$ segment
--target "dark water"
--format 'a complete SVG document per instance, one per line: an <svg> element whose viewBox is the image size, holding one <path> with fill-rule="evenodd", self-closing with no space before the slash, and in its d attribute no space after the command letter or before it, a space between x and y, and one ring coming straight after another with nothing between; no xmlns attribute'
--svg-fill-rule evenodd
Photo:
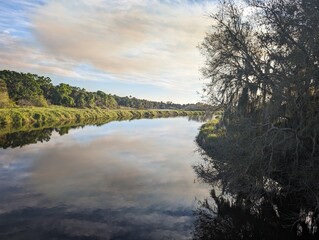
<svg viewBox="0 0 319 240"><path fill-rule="evenodd" d="M211 156L215 154L216 158L207 157L203 151L203 160L193 167L198 176L198 178L210 185L211 191L210 197L201 202L195 212L196 220L194 224L193 240L221 240L244 239L271 240L310 240L319 240L319 175L318 158L314 158L313 164L309 164L306 158L301 158L299 164L292 161L284 161L282 157L275 166L266 158L258 161L255 157L248 162L239 154L234 158L217 158L221 156L216 154L222 151L233 153L229 144L225 148L225 141L221 138L208 145L201 144ZM244 146L246 151L250 146ZM237 143L232 140L232 144Z"/></svg>
<svg viewBox="0 0 319 240"><path fill-rule="evenodd" d="M59 133L52 129L40 130L28 133L17 133L1 137L1 145L7 149L0 149L0 239L190 239L194 220L193 211L197 205L196 199L203 199L209 196L207 187L197 182L195 173L192 166L201 160L194 141L201 123L183 118L171 118L169 119L148 119L129 121L113 122L100 126L91 126L75 129L59 129Z"/></svg>

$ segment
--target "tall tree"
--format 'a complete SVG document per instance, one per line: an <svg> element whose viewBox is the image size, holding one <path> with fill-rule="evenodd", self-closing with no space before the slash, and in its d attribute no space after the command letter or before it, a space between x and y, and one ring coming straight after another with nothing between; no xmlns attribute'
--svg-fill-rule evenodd
<svg viewBox="0 0 319 240"><path fill-rule="evenodd" d="M297 164L302 155L304 161L310 161L312 165L318 155L319 115L318 111L319 103L319 30L319 1L291 0L270 0L266 1L248 1L246 6L237 6L231 1L224 2L217 14L212 15L214 25L202 44L201 49L207 60L202 74L211 80L206 89L212 100L224 106L224 115L221 123L226 127L229 133L233 126L240 123L249 125L250 133L263 139L259 154L270 161L275 157L274 153L278 150L286 150L286 159ZM248 8L252 13L248 14ZM265 149L267 145L272 147Z"/></svg>
<svg viewBox="0 0 319 240"><path fill-rule="evenodd" d="M13 105L10 100L9 97L7 88L6 84L4 80L0 79L0 108L7 107L9 107Z"/></svg>
<svg viewBox="0 0 319 240"><path fill-rule="evenodd" d="M12 71L5 70L0 72L0 76L5 82L7 86L9 96L11 100L20 105L47 106L47 103L43 95L43 91L40 86L40 84L37 80L37 75L31 74L29 73L25 74Z"/></svg>
<svg viewBox="0 0 319 240"><path fill-rule="evenodd" d="M319 192L316 180L319 167L319 27L319 0L247 0L245 4L237 5L232 1L226 1L221 4L218 13L210 15L213 21L212 29L206 36L200 48L206 59L206 63L202 70L204 76L210 80L205 90L212 102L224 107L224 114L215 130L215 140L206 148L218 163L213 162L214 170L207 174L202 174L207 181L221 178L226 191L246 192L248 196L256 196L250 193L266 194L270 179L282 187L282 192L297 191L312 195ZM314 210L318 205L316 198L312 198ZM196 171L203 173L204 169L200 167Z"/></svg>

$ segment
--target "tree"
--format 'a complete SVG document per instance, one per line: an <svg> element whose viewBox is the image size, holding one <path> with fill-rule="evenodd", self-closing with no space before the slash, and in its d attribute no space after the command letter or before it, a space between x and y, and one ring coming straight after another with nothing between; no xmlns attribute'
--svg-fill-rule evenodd
<svg viewBox="0 0 319 240"><path fill-rule="evenodd" d="M67 84L62 83L60 84L54 88L52 103L59 105L61 105L71 107L75 105L74 100L71 96L70 96L72 92L72 88L71 86Z"/></svg>
<svg viewBox="0 0 319 240"><path fill-rule="evenodd" d="M311 164L317 161L318 150L319 120L318 108L319 104L319 33L319 1L291 0L270 0L268 1L248 1L248 5L244 7L238 7L230 1L224 3L218 13L212 16L215 24L211 33L207 35L200 49L207 58L206 65L203 69L203 75L211 80L207 87L207 91L211 99L224 107L224 115L220 124L227 129L229 136L232 130L238 132L239 125L246 130L247 136L255 142L258 138L261 145L257 151L260 156L271 161L276 157L281 161L285 160L289 162L294 161L297 165L301 158ZM256 13L250 16L244 14L248 6ZM275 154L277 150L285 151L284 158ZM252 156L250 152L247 156Z"/></svg>
<svg viewBox="0 0 319 240"><path fill-rule="evenodd" d="M11 102L9 98L8 92L6 84L4 80L0 79L0 108L13 106L15 104L11 103Z"/></svg>
<svg viewBox="0 0 319 240"><path fill-rule="evenodd" d="M47 106L47 103L43 95L43 92L37 79L37 75L32 74L28 73L20 73L12 71L5 70L0 72L0 77L5 81L10 99L19 105L26 105L43 106Z"/></svg>
<svg viewBox="0 0 319 240"><path fill-rule="evenodd" d="M224 1L216 14L212 14L213 24L211 31L207 34L200 48L206 59L206 63L202 70L203 76L210 79L210 83L206 86L205 90L211 101L216 105L222 106L224 110L223 116L214 131L214 140L205 148L216 161L211 163L216 170L207 175L202 167L196 169L208 181L216 181L221 179L224 185L224 190L234 193L243 192L249 197L264 194L271 179L282 187L282 191L287 194L291 191L298 191L313 195L308 191L319 193L316 181L319 165L319 59L319 2L312 0L248 0L245 5L237 5L232 1ZM313 210L317 207L316 201L312 198Z"/></svg>
<svg viewBox="0 0 319 240"><path fill-rule="evenodd" d="M52 100L53 90L54 92L54 87L52 83L51 84L51 79L48 77L39 76L34 74L34 77L37 82L40 86L41 90L42 90L44 98L50 101L51 98Z"/></svg>

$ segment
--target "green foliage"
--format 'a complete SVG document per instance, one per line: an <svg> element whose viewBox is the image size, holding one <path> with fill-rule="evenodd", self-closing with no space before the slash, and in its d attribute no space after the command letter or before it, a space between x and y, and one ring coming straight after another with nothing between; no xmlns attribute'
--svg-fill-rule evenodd
<svg viewBox="0 0 319 240"><path fill-rule="evenodd" d="M7 90L10 100L21 106L48 106L48 104L58 105L67 107L86 108L93 108L114 109L122 107L137 109L172 109L197 110L201 111L207 109L209 106L201 103L191 104L175 104L171 102L162 102L150 101L133 97L120 97L115 95L107 94L101 91L93 92L89 92L83 89L63 83L56 86L53 85L50 78L28 73L20 73L12 71L4 70L0 72L0 79L2 78L7 86ZM4 104L7 98L3 97L3 103L0 107L9 107L13 104ZM3 83L1 88L5 89Z"/></svg>
<svg viewBox="0 0 319 240"><path fill-rule="evenodd" d="M208 109L209 109L209 105L201 103L191 104L178 104L170 102L162 102L151 101L143 99L139 99L131 96L121 97L114 95L113 96L114 98L118 104L118 105L130 108L141 109L174 109L185 110L204 111Z"/></svg>
<svg viewBox="0 0 319 240"><path fill-rule="evenodd" d="M37 80L35 75L29 73L27 74L19 73L5 70L0 72L0 78L4 80L7 86L8 94L11 100L17 104L23 106L47 106L47 103L43 95L43 92L40 86L40 84Z"/></svg>
<svg viewBox="0 0 319 240"><path fill-rule="evenodd" d="M13 71L3 70L5 71L0 71L0 78L3 78L4 83L0 82L1 86L1 94L8 93L10 99L20 106L48 106L48 103L61 106L83 108L92 108L96 107L113 109L119 107L114 97L101 91L93 92L88 92L84 89L72 86L62 83L56 86L53 85L50 78L40 76L33 74L18 73ZM8 104L7 98L3 94L1 107L9 107L13 104Z"/></svg>
<svg viewBox="0 0 319 240"><path fill-rule="evenodd" d="M5 80L0 79L0 108L9 107L14 106L14 102L13 104L12 102L9 98L8 91L6 84L4 81Z"/></svg>

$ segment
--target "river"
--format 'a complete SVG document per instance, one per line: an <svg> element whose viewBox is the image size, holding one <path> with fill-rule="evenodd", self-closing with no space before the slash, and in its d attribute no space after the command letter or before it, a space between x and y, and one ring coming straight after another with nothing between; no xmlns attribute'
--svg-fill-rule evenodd
<svg viewBox="0 0 319 240"><path fill-rule="evenodd" d="M207 186L198 182L192 166L202 160L196 149L196 145L194 141L201 123L184 117L177 118L145 119L126 121L115 121L99 126L86 126L82 128L39 130L35 132L13 134L4 138L0 152L0 239L149 239L191 239L194 218L193 211L197 204L197 200L201 200L209 196L209 191Z"/></svg>

